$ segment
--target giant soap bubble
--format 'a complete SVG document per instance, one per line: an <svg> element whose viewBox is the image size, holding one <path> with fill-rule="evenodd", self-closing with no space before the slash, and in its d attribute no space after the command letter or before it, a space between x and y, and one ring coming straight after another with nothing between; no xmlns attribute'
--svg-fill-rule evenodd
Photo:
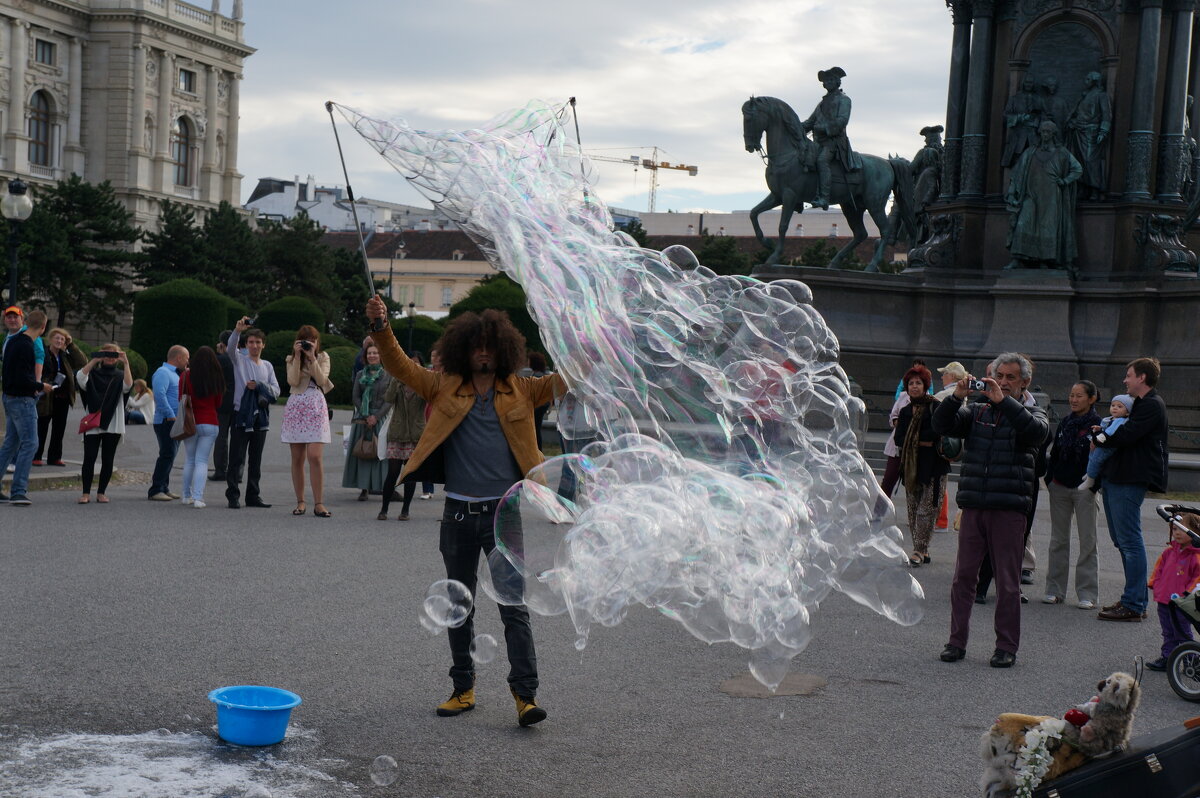
<svg viewBox="0 0 1200 798"><path fill-rule="evenodd" d="M903 567L902 533L882 519L889 504L856 446L853 421L865 411L839 364L839 342L811 304L812 293L803 283L714 274L682 246L661 252L636 247L627 235L614 230L609 212L591 188L592 167L566 132L563 108L535 102L470 131L418 131L402 121L383 122L339 106L339 111L394 167L475 241L490 261L522 285L547 350L600 439L579 453L551 459L529 473L503 500L496 524L496 551L481 567L480 588L503 603L523 603L542 614L570 613L582 648L592 627L618 624L636 604L653 608L706 642L732 642L749 650L751 672L769 688L779 685L791 660L811 639L811 620L821 601L835 590L901 624L914 624L923 615L921 587Z"/></svg>

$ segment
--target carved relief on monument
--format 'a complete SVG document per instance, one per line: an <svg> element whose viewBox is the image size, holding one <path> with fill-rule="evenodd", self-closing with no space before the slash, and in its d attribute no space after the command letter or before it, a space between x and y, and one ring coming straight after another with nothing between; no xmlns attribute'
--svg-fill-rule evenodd
<svg viewBox="0 0 1200 798"><path fill-rule="evenodd" d="M158 70L158 63L153 51L148 49L145 70L148 85L156 85Z"/></svg>
<svg viewBox="0 0 1200 798"><path fill-rule="evenodd" d="M1197 272L1197 257L1183 242L1184 226L1182 218L1166 214L1140 214L1135 217L1137 226L1132 234L1142 253L1142 268L1152 272L1163 271L1193 273Z"/></svg>
<svg viewBox="0 0 1200 798"><path fill-rule="evenodd" d="M929 220L930 236L926 242L910 250L908 260L908 268L938 268L949 269L955 266L955 252L963 227L963 215L956 213L932 214Z"/></svg>

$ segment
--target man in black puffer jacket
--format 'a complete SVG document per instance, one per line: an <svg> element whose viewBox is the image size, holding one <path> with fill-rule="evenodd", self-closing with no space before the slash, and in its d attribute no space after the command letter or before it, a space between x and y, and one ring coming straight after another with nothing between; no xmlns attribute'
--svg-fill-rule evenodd
<svg viewBox="0 0 1200 798"><path fill-rule="evenodd" d="M952 618L949 641L941 655L942 661L953 662L964 658L980 566L985 554L990 557L998 590L995 617L996 647L990 662L992 667L1009 667L1014 663L1020 636L1020 576L1027 516L1033 504L1037 452L1049 435L1049 426L1044 410L1021 402L1032 377L1032 364L1018 353L1004 353L991 362L991 372L996 378L984 378L983 401L965 404L972 376L958 382L954 392L933 411L932 423L935 433L964 439L962 467L956 499L962 511L958 551L951 593Z"/></svg>

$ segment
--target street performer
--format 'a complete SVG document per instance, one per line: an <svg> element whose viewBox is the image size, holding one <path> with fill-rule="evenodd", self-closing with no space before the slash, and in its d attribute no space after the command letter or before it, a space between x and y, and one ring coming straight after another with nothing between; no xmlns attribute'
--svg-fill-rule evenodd
<svg viewBox="0 0 1200 798"><path fill-rule="evenodd" d="M367 303L366 312L383 367L428 402L433 411L399 479L444 483L447 497L440 528L440 547L447 578L463 583L475 597L480 553L488 554L495 548L494 525L500 498L543 459L535 438L534 409L567 391L561 376L519 377L515 373L524 365L525 339L502 311L465 312L450 323L438 344L443 372L428 371L409 357L396 342L383 300L376 295ZM528 726L546 719L548 713L534 701L539 680L529 612L525 606L500 606L510 667L508 682L516 703L519 726ZM448 631L452 657L453 694L437 708L438 716L449 717L474 709L474 664L472 652L474 605L465 623Z"/></svg>
<svg viewBox="0 0 1200 798"><path fill-rule="evenodd" d="M816 161L818 176L818 194L813 203L815 207L828 210L831 188L831 162L836 158L847 172L862 169L861 158L851 149L846 130L851 114L851 99L841 91L841 80L847 75L843 69L837 66L818 72L818 79L828 91L809 118L803 122L804 132L812 132L819 150Z"/></svg>

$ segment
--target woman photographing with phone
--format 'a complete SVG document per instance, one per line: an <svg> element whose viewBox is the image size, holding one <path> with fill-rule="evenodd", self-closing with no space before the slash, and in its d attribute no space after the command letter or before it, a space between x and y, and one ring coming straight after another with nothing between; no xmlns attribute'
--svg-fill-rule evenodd
<svg viewBox="0 0 1200 798"><path fill-rule="evenodd" d="M304 464L308 463L314 503L313 515L326 518L332 516L323 503L323 445L330 443L330 427L325 394L334 387L329 378L330 362L328 354L320 350L320 335L314 326L304 325L297 332L292 353L286 358L286 370L290 393L283 415L281 439L291 447L291 473L296 499L293 515L302 515L306 513Z"/></svg>
<svg viewBox="0 0 1200 798"><path fill-rule="evenodd" d="M125 430L124 402L132 384L132 372L127 356L116 343L108 343L101 346L76 374L76 380L82 395L85 409L91 414L99 413L98 423L83 432L84 456L82 470L82 494L77 503L85 504L90 502L90 494L97 454L101 457L101 467L97 489L97 503L109 503L105 492L112 474L116 448ZM118 363L124 369L118 372Z"/></svg>

